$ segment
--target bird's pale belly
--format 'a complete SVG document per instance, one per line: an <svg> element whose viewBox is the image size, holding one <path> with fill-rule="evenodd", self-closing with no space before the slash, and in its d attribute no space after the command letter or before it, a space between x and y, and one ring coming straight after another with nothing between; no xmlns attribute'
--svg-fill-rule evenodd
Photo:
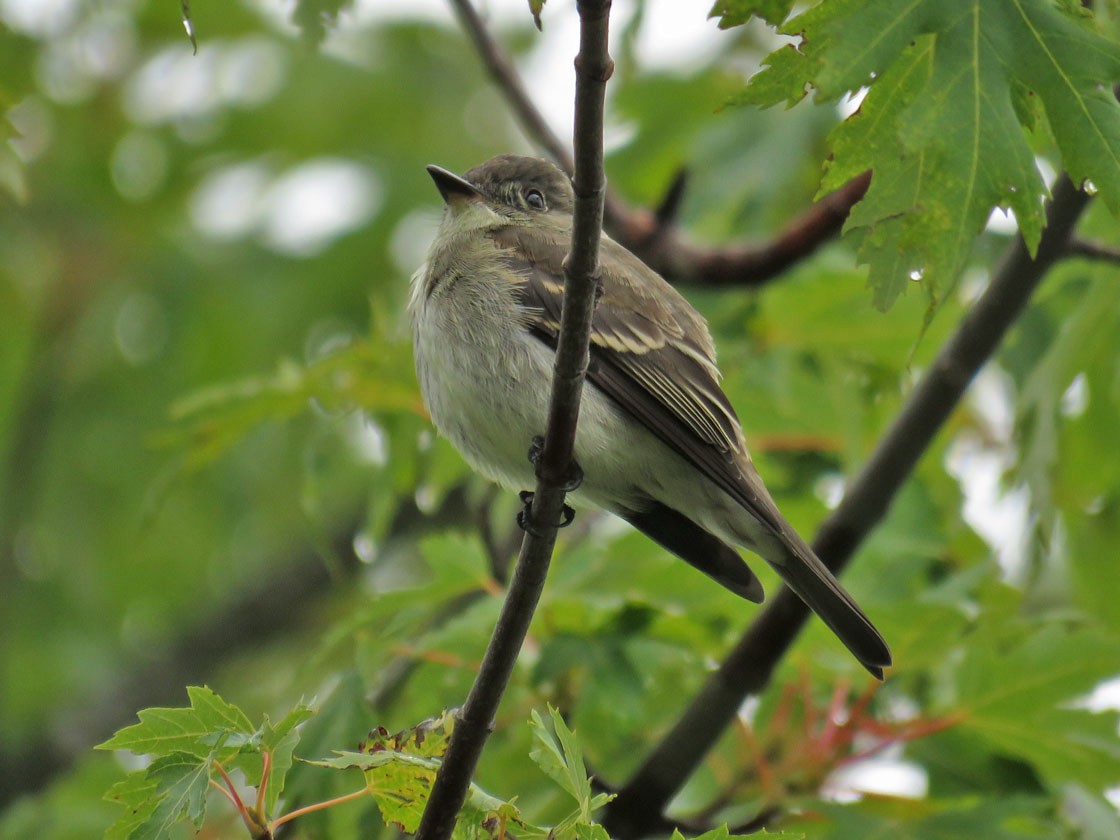
<svg viewBox="0 0 1120 840"><path fill-rule="evenodd" d="M434 424L477 472L512 489L533 489L537 479L527 454L534 436L545 434L554 353L534 337L524 332L493 343L494 336L460 336L450 332L432 333L420 328L415 335L417 370L424 399ZM609 508L637 499L636 489L621 476L633 477L633 460L644 459L641 447L649 434L590 383L584 388L574 454L584 473L584 483L572 501ZM472 337L489 346L472 345Z"/></svg>
<svg viewBox="0 0 1120 840"><path fill-rule="evenodd" d="M436 295L414 302L426 310L420 318L414 317L414 353L422 393L435 426L478 473L513 490L532 490L538 481L527 454L534 436L545 434L555 352L511 319L502 319L478 312L467 318L455 308L465 302ZM753 532L755 523L733 501L589 381L583 389L574 453L583 474L583 483L569 498L572 505L617 510L644 510L652 500L663 502L709 530L739 544L748 544L745 534L730 536L726 522L743 523Z"/></svg>

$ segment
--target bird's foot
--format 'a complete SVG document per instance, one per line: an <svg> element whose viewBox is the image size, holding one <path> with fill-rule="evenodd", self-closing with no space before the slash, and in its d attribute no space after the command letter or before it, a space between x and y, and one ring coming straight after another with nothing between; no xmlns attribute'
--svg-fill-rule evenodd
<svg viewBox="0 0 1120 840"><path fill-rule="evenodd" d="M522 510L518 512L516 520L519 527L526 532L538 537L542 535L534 521L532 509L532 504L535 494L530 491L521 491L518 496L523 505ZM565 503L561 511L561 520L556 527L561 528L567 527L574 520L575 510Z"/></svg>
<svg viewBox="0 0 1120 840"><path fill-rule="evenodd" d="M570 463L568 473L562 481L560 486L566 492L571 492L575 490L582 484L584 475L581 467L573 458ZM540 462L544 448L544 440L543 436L538 435L533 437L528 452L528 459L533 464L536 476L540 478L541 467Z"/></svg>

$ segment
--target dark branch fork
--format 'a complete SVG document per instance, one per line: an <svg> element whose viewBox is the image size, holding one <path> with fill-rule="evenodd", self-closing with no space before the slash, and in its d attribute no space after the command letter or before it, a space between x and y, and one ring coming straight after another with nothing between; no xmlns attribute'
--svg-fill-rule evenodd
<svg viewBox="0 0 1120 840"><path fill-rule="evenodd" d="M740 245L721 248L704 247L688 241L672 223L674 205L679 199L681 185L679 177L669 186L661 213L631 208L609 189L604 196L604 224L612 236L670 282L718 286L762 286L808 255L839 233L852 206L862 198L871 180L869 171L855 178L805 211L768 242L760 245ZM555 135L527 93L508 54L494 38L470 0L450 0L492 78L532 142L568 172L573 173L573 160L566 145Z"/></svg>

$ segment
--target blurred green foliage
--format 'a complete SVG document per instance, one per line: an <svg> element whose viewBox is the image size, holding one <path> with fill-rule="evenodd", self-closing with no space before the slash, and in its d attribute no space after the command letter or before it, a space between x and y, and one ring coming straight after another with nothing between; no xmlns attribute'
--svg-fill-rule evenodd
<svg viewBox="0 0 1120 840"><path fill-rule="evenodd" d="M401 2L191 3L198 56L183 33L178 4L123 0L38 4L3 2L0 9L0 408L0 837L96 837L120 815L101 795L136 766L123 756L90 750L149 706L184 706L187 686L207 684L256 722L307 702L316 714L299 727L298 757L318 760L357 746L374 726L402 731L463 702L493 624L515 540L515 500L489 490L429 428L415 385L403 309L408 283L438 219L439 199L422 167L432 161L460 171L500 151L531 151L449 13L433 20ZM1103 790L1120 782L1116 714L1099 711L1094 687L1120 672L1120 455L1120 276L1116 260L1064 259L844 578L892 644L898 665L878 691L819 622L809 627L765 694L752 703L674 803L675 813L735 825L775 806L786 816L774 828L813 837L1111 837L1118 820ZM533 765L531 715L550 702L564 712L593 775L610 785L623 782L751 619L753 610L616 522L583 514L563 536L538 615L479 772L478 784L542 825L564 820L572 800ZM790 521L811 535L996 265L1010 237L992 227L971 246L962 278L925 329L930 302L914 282L886 314L873 309L856 241L838 240L761 291L686 289L713 325L729 396L739 410L760 469ZM790 111L723 108L776 43L760 25L711 32L707 54L679 64L649 64L639 45L659 6L640 2L638 20L619 4L609 118L619 130L606 160L612 187L635 203L654 207L679 167L691 175L679 223L702 241L764 240L813 201L838 115L834 107L804 104ZM552 0L538 36L526 4L494 15L500 37L530 69L575 10ZM371 800L296 819L288 836L349 838L385 831ZM282 792L287 809L348 793L354 780L297 760ZM847 803L849 789L896 790L844 775L870 755L890 780L905 770L923 780L907 797L873 794ZM1117 219L1098 201L1078 225L1081 236L1117 248ZM245 837L235 814L212 795L206 836ZM1043 125L1034 141L1044 170L1061 165ZM575 45L547 72L568 74Z"/></svg>

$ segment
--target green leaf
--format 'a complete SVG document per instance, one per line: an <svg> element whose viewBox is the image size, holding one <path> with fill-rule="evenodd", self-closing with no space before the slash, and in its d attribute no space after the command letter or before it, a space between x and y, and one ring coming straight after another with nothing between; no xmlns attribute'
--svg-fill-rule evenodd
<svg viewBox="0 0 1120 840"><path fill-rule="evenodd" d="M338 752L334 757L308 762L314 765L336 769L360 769L365 779L367 791L376 804L386 825L414 834L418 827L440 764L437 759L420 757L388 750L372 753Z"/></svg>
<svg viewBox="0 0 1120 840"><path fill-rule="evenodd" d="M548 708L555 733L550 732L537 711L533 709L531 723L534 739L530 755L540 768L575 799L581 812L586 814L591 798L591 790L580 746L556 709L549 704Z"/></svg>
<svg viewBox="0 0 1120 840"><path fill-rule="evenodd" d="M614 795L602 794L592 796L590 780L587 774L581 746L556 709L552 705L548 706L552 724L551 732L537 711L532 710L531 725L534 741L530 756L546 774L556 782L577 801L577 810L554 829L559 836L567 836L572 831L580 832L580 826L590 826L592 813L612 800Z"/></svg>
<svg viewBox="0 0 1120 840"><path fill-rule="evenodd" d="M293 763L293 752L300 740L299 725L315 714L306 704L297 704L274 726L266 715L262 725L232 764L243 772L249 785L259 787L263 771L263 752L268 751L271 757L265 800L265 814L272 817L278 799L283 791L286 777Z"/></svg>
<svg viewBox="0 0 1120 840"><path fill-rule="evenodd" d="M179 753L158 758L147 770L148 777L156 780L163 795L140 836L166 837L169 828L184 816L192 822L196 829L201 827L205 814L205 808L212 762L186 753Z"/></svg>
<svg viewBox="0 0 1120 840"><path fill-rule="evenodd" d="M1097 35L1088 28L1079 8L1075 17L1060 13L1051 3L1019 0L1008 5L1015 34L1009 47L1023 51L1017 58L1018 77L1024 85L1039 95L1062 154L1065 167L1076 184L1091 179L1113 214L1120 214L1120 110L1111 83L1120 78L1120 45Z"/></svg>
<svg viewBox="0 0 1120 840"><path fill-rule="evenodd" d="M160 756L184 753L199 758L208 758L218 746L223 747L218 754L234 753L256 730L242 711L205 687L188 687L187 691L191 704L191 708L151 708L138 712L140 723L121 729L110 739L96 746L96 749L126 749L136 753Z"/></svg>
<svg viewBox="0 0 1120 840"><path fill-rule="evenodd" d="M375 729L360 752L338 752L332 757L307 763L317 766L343 770L358 768L364 775L369 793L376 803L386 824L412 834L418 826L455 721L453 713L445 713L439 717L392 735L382 728ZM554 739L538 716L533 716L534 735L548 744L556 780L567 790L573 786L582 798L580 809L553 828L533 825L525 821L516 807L472 784L453 835L458 840L483 836L502 837L510 826L515 826L517 835L529 838L585 838L589 840L610 840L604 829L591 823L589 814L613 798L605 794L592 796L578 745L555 711L550 709L558 733ZM582 777L582 789L574 777L577 767Z"/></svg>
<svg viewBox="0 0 1120 840"><path fill-rule="evenodd" d="M242 711L206 687L188 687L191 708L156 708L139 711L140 723L121 730L97 749L124 749L157 756L150 766L110 789L106 797L125 806L128 812L111 827L109 836L124 838L160 838L168 836L171 827L185 817L198 829L204 820L209 781L217 759L245 772L248 783L259 786L263 768L262 749L272 752L272 769L265 800L267 817L275 806L292 763L292 752L298 740L297 726L312 713L306 706L298 705L274 726L267 720L256 730Z"/></svg>
<svg viewBox="0 0 1120 840"><path fill-rule="evenodd" d="M545 0L528 0L529 8L538 31L542 29L541 13L542 13Z"/></svg>
<svg viewBox="0 0 1120 840"><path fill-rule="evenodd" d="M610 840L610 836L604 827L598 824L592 823L590 824L578 824L574 826L574 836L579 840ZM555 831L552 836L559 837L563 836L560 831Z"/></svg>
<svg viewBox="0 0 1120 840"><path fill-rule="evenodd" d="M720 29L727 29L746 23L753 17L759 17L772 25L776 26L786 19L793 5L793 0L717 0L709 13L709 17L718 17Z"/></svg>
<svg viewBox="0 0 1120 840"><path fill-rule="evenodd" d="M336 769L358 769L363 772L368 792L376 803L385 823L408 833L415 833L428 800L430 791L456 721L454 712L446 712L438 717L391 735L383 728L374 729L360 752L338 752L333 757L306 763ZM515 807L471 784L456 830L456 837L472 836L490 819L511 820L526 828Z"/></svg>
<svg viewBox="0 0 1120 840"><path fill-rule="evenodd" d="M162 795L158 791L158 780L149 777L145 772L138 771L129 774L123 779L114 784L104 795L104 799L125 807L125 812L105 831L104 840L127 840L143 825L147 822L159 804Z"/></svg>
<svg viewBox="0 0 1120 840"><path fill-rule="evenodd" d="M825 101L868 87L859 111L832 133L834 153L822 183L822 192L831 191L865 170L874 170L872 185L845 225L860 238L860 259L871 266L870 282L877 307L888 308L911 279L920 279L932 293L956 280L993 208L1013 209L1028 248L1036 249L1044 222L1043 201L1047 194L1024 129L1031 127L1037 110L1026 104L1033 94L1042 104L1068 170L1075 180L1091 179L1114 212L1120 212L1120 107L1111 92L1111 82L1120 77L1120 47L1044 0L917 0L900 5L894 0L836 0L816 6L785 24L783 32L802 37L801 49L785 47L772 54L744 92L743 101L764 106L798 101L812 88Z"/></svg>
<svg viewBox="0 0 1120 840"><path fill-rule="evenodd" d="M391 750L382 750L374 753L339 751L334 757L306 762L315 766L337 769L357 769L362 771L367 783L367 790L378 806L386 825L395 826L408 833L415 833L426 805L431 787L441 763L438 758L418 756ZM507 807L508 803L487 793L472 782L459 822L481 822L486 816Z"/></svg>
<svg viewBox="0 0 1120 840"><path fill-rule="evenodd" d="M1120 312L1115 277L1102 277L1084 290L1076 307L1061 323L1058 334L1052 338L1042 358L1026 378L1017 407L1022 452L1014 476L1030 488L1033 508L1049 520L1053 513L1054 472L1058 462L1061 398L1076 376L1098 360L1110 356L1111 340L1120 325ZM1112 376L1112 366L1109 362L1107 376ZM1082 470L1081 481L1086 480Z"/></svg>
<svg viewBox="0 0 1120 840"><path fill-rule="evenodd" d="M297 727L315 713L302 703L294 708L274 727L266 716L261 743L262 748L271 752L271 764L269 782L266 792L265 807L267 815L273 815L279 796L283 793L286 776L293 763L293 753L300 739Z"/></svg>
<svg viewBox="0 0 1120 840"><path fill-rule="evenodd" d="M105 798L124 806L127 812L106 831L106 840L160 840L172 835L173 828L185 817L198 829L202 826L205 814L212 760L185 753L175 753L158 758L145 770L133 772L109 790Z"/></svg>
<svg viewBox="0 0 1120 840"><path fill-rule="evenodd" d="M728 826L724 825L699 835L691 840L728 840L729 836ZM671 840L685 840L684 836L679 829L674 829Z"/></svg>
<svg viewBox="0 0 1120 840"><path fill-rule="evenodd" d="M1117 713L1095 713L1073 707L1072 702L1115 673L1115 663L1120 661L1120 641L1092 630L1069 631L1050 624L1027 636L1010 642L987 632L972 640L958 672L958 711L963 717L959 725L1004 754L1031 763L1042 777L1059 784L1075 780L1087 785L1103 787L1120 778L1120 741L1116 739Z"/></svg>
<svg viewBox="0 0 1120 840"><path fill-rule="evenodd" d="M416 411L421 405L407 344L377 341L355 341L347 347L304 366L288 361L280 363L274 374L213 386L178 401L171 409L173 426L157 439L156 443L185 450L187 468L196 468L209 463L226 452L251 431L267 423L303 415L312 400L327 411L342 411L360 408L372 411Z"/></svg>

